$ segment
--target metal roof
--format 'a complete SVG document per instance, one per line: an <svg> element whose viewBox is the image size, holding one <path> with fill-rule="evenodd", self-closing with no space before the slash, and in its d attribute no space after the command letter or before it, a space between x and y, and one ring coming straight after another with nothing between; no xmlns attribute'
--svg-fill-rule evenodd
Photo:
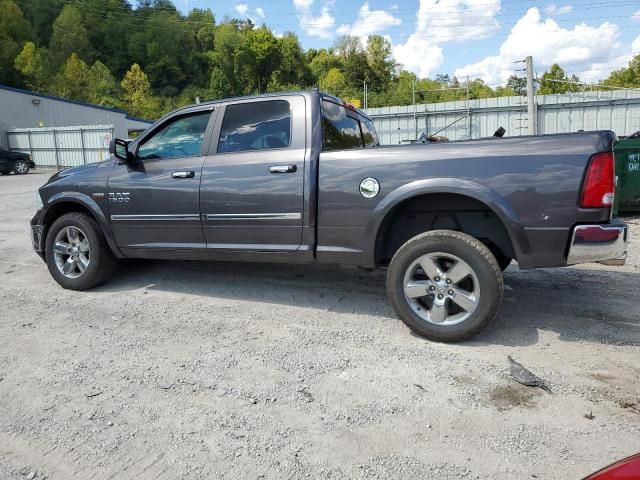
<svg viewBox="0 0 640 480"><path fill-rule="evenodd" d="M72 104L86 107L96 109L125 114L126 118L137 121L152 124L154 121L129 116L124 110L112 107L107 107L76 100L44 94L0 84L0 90L10 91L35 97L48 99L70 104Z"/></svg>

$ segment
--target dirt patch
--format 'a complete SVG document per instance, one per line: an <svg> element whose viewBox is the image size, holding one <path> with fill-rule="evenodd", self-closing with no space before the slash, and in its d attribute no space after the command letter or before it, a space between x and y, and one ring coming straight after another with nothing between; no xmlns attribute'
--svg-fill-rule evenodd
<svg viewBox="0 0 640 480"><path fill-rule="evenodd" d="M616 377L606 372L595 372L590 375L593 379L594 379L604 383L612 383L616 378Z"/></svg>
<svg viewBox="0 0 640 480"><path fill-rule="evenodd" d="M46 181L47 175L0 176L0 452L1 480L146 479L266 479L298 478L395 480L476 478L480 480L541 478L552 479L582 478L610 462L640 451L640 415L633 413L640 399L640 373L637 369L640 315L640 226L631 226L628 264L623 269L598 266L520 271L515 264L506 269L504 303L495 323L474 340L460 344L438 344L413 336L393 312L385 296L385 272L298 265L123 261L111 282L86 293L62 290L51 278L44 263L30 249L29 221L35 210L35 189ZM516 383L506 374L508 354L553 385L554 395Z"/></svg>
<svg viewBox="0 0 640 480"><path fill-rule="evenodd" d="M535 407L538 399L541 395L540 391L532 387L527 387L519 385L501 385L494 388L489 394L488 399L491 404L500 410L503 410L515 407L519 407L531 409Z"/></svg>

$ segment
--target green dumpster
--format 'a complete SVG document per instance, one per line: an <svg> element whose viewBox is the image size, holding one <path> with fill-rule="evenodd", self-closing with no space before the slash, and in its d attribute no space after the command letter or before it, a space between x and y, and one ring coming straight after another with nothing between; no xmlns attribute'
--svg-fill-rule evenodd
<svg viewBox="0 0 640 480"><path fill-rule="evenodd" d="M640 211L640 131L618 142L614 146L615 166L618 179L614 209L614 213Z"/></svg>

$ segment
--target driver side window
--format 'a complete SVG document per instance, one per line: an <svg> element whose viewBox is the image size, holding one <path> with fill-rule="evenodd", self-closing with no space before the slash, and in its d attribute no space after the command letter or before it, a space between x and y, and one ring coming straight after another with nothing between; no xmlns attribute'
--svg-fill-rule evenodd
<svg viewBox="0 0 640 480"><path fill-rule="evenodd" d="M137 155L139 159L154 159L177 158L200 156L205 133L211 115L211 111L205 111L183 116L175 119L164 125L149 138L139 145Z"/></svg>

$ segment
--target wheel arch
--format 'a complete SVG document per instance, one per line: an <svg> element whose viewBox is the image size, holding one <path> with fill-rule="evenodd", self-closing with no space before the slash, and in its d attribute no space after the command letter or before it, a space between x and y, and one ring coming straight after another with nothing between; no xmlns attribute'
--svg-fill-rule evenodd
<svg viewBox="0 0 640 480"><path fill-rule="evenodd" d="M450 210L441 210L449 213L456 212L455 208L468 208L488 212L495 217L494 224L504 230L488 238L501 246L500 250L518 260L521 268L528 268L531 264L531 250L521 221L505 199L494 191L485 186L472 181L450 178L418 180L402 186L386 195L376 208L368 227L369 249L370 260L373 265L383 264L389 229L397 222L398 215L402 215L413 204L434 205L433 213L438 212L437 206L455 198L455 206ZM433 229L423 227L416 234ZM464 229L449 227L437 227L457 230L464 231ZM499 238L504 234L504 239Z"/></svg>
<svg viewBox="0 0 640 480"><path fill-rule="evenodd" d="M42 223L45 227L43 242L46 242L50 227L57 218L67 213L76 212L84 213L91 217L97 223L105 238L110 249L117 258L123 258L122 254L119 250L116 244L109 224L103 212L96 202L86 195L76 192L61 192L51 197L47 203L44 211L42 215Z"/></svg>

